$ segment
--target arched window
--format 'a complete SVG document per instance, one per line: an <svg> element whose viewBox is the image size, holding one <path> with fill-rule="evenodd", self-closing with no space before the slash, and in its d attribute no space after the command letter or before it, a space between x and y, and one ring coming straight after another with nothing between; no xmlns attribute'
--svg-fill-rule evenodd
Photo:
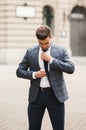
<svg viewBox="0 0 86 130"><path fill-rule="evenodd" d="M48 25L52 30L54 34L54 13L52 7L48 6L44 6L43 11L43 24L44 24Z"/></svg>
<svg viewBox="0 0 86 130"><path fill-rule="evenodd" d="M81 6L76 6L72 9L71 13L70 18L75 19L85 18L86 16L86 8L85 8Z"/></svg>
<svg viewBox="0 0 86 130"><path fill-rule="evenodd" d="M79 13L84 15L85 17L86 15L86 9L85 8L81 6L80 8L80 6L76 6L75 9L74 7L71 13Z"/></svg>

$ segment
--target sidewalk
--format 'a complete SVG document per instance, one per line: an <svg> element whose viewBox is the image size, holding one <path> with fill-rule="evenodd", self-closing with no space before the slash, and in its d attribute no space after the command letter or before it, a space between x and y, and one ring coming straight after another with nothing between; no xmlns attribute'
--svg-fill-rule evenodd
<svg viewBox="0 0 86 130"><path fill-rule="evenodd" d="M0 80L0 130L28 130L28 126L27 111L28 99L29 81L27 80L21 79L16 77L16 74L15 74L17 66L9 66L1 65L0 68L0 75L1 73ZM80 65L76 66L76 70L74 74L70 75L66 74L64 74L66 81L67 86L69 94L69 100L65 102L66 110L66 112L65 117L66 115L65 124L65 130L86 130L86 82L85 84L86 78L86 65ZM41 130L52 130L52 128L48 114L46 110L46 114L44 116Z"/></svg>

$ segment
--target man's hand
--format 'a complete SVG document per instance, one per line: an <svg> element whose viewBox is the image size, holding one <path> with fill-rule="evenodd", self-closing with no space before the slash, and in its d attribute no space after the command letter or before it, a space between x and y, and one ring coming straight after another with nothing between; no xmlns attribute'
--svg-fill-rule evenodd
<svg viewBox="0 0 86 130"><path fill-rule="evenodd" d="M35 73L35 77L37 78L41 78L46 76L46 72L44 70L40 70L36 72Z"/></svg>
<svg viewBox="0 0 86 130"><path fill-rule="evenodd" d="M49 62L50 62L50 61L52 57L48 54L46 52L42 52L41 57L41 59L46 61Z"/></svg>

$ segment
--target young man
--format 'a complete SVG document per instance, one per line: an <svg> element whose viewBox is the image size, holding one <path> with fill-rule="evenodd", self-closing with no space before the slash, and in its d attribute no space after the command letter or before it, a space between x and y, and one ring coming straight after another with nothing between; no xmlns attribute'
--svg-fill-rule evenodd
<svg viewBox="0 0 86 130"><path fill-rule="evenodd" d="M44 25L39 26L36 31L36 36L38 40L38 45L35 47L28 49L27 50L25 55L18 68L16 72L18 77L28 79L32 82L30 82L29 99L28 114L29 126L29 130L41 130L41 125L44 113L46 108L47 108L52 125L53 129L54 130L64 130L64 115L65 111L64 106L64 100L65 102L68 98L68 95L66 86L63 75L63 72L70 74L72 74L74 71L74 65L70 59L65 48L52 44L52 33L51 29L48 26ZM28 69L29 67L29 71Z"/></svg>

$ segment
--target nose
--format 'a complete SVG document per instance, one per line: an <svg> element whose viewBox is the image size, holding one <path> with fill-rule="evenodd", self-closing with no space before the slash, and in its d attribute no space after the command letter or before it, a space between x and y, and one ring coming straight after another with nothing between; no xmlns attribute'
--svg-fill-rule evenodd
<svg viewBox="0 0 86 130"><path fill-rule="evenodd" d="M45 51L47 49L47 45L43 45L42 47Z"/></svg>

